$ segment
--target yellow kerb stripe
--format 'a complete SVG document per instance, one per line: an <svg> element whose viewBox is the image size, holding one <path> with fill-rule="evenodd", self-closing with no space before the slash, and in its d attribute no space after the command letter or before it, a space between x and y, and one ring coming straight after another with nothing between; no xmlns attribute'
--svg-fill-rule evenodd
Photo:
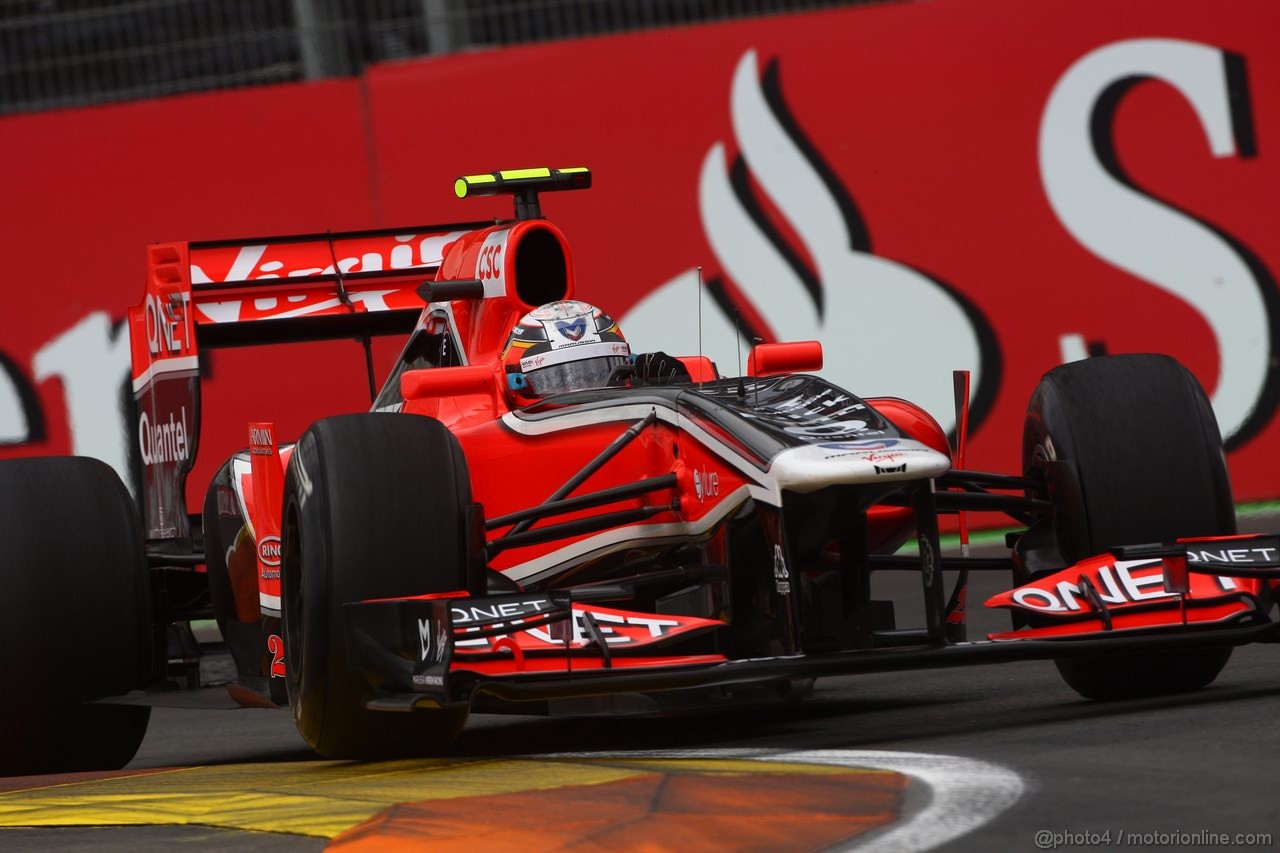
<svg viewBox="0 0 1280 853"><path fill-rule="evenodd" d="M585 167L573 167L571 168L564 168L557 170L563 173L577 173L590 171Z"/></svg>

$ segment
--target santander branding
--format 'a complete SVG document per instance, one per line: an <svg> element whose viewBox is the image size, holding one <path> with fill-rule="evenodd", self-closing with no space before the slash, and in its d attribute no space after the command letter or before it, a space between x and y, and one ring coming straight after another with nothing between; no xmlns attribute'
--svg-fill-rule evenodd
<svg viewBox="0 0 1280 853"><path fill-rule="evenodd" d="M152 425L146 411L141 412L139 422L139 446L143 463L148 466L186 460L189 453L189 444L185 405L178 420L171 411L168 422Z"/></svg>

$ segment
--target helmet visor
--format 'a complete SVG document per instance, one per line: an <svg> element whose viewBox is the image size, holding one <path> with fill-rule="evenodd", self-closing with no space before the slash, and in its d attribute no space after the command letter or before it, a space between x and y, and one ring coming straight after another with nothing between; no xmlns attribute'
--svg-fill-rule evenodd
<svg viewBox="0 0 1280 853"><path fill-rule="evenodd" d="M614 370L627 363L628 359L621 356L607 356L560 363L525 373L529 391L533 394L541 397L564 392L606 387Z"/></svg>

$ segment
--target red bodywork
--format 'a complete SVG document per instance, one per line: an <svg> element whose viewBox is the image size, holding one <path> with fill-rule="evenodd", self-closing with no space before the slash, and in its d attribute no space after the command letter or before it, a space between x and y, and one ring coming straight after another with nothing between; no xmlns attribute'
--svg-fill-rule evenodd
<svg viewBox="0 0 1280 853"><path fill-rule="evenodd" d="M430 331L450 337L459 352L453 365L399 370L384 389L376 408L437 418L454 433L466 454L475 500L491 520L540 505L633 425L649 416L652 424L576 488L583 495L674 474L664 488L610 502L608 511L647 510L642 519L497 551L488 562L519 590L546 590L573 585L576 573L607 555L687 541L703 547L704 561L727 560L721 525L751 499L781 509L784 489L806 492L802 471L851 456L891 482L927 454L938 477L952 462L948 438L931 415L907 401L888 397L865 400L902 437L881 442L810 443L787 481L721 422L643 402L572 409L540 419L512 409L501 358L509 333L521 316L542 303L575 296L574 264L565 235L543 219L215 244L175 243L152 246L145 299L129 313L147 539L160 543L190 538L183 486L196 450L199 418L199 354L202 347ZM1078 637L1229 621L1258 609L1268 579L1239 577L1203 564L1191 572L1175 554L1145 561L1095 557L991 599L987 605L1032 612L1037 627L993 635L992 641ZM472 641L454 609L452 668L486 676L586 670L611 666L602 646L617 643L641 647L726 626L718 619L636 612L574 603L565 610L572 638L512 618L505 633ZM234 485L256 547L257 593L264 618L280 617L280 518L282 485L290 448L279 449L272 424L250 424L248 460L233 461ZM790 655L802 651L792 593L796 574L818 569L796 564L776 518L761 523L775 550L774 589L790 627L777 642ZM910 504L868 501L865 543L869 554L891 553L916 533L917 514ZM823 357L817 341L762 346L748 359L749 373L760 377L819 368ZM613 662L623 668L700 666L726 660L721 654L663 654L659 650ZM467 297L424 303L423 282L471 288ZM264 652L272 676L282 675L282 641L269 621ZM706 358L685 356L696 389L718 375ZM963 636L963 588L958 600L941 618L949 622L948 637ZM582 619L609 635L593 640L603 656L570 657L594 642L580 631ZM560 514L557 523L597 517L599 506ZM822 551L827 561L842 559L834 535ZM925 581L939 565L922 553ZM505 523L491 533L493 542L514 528Z"/></svg>

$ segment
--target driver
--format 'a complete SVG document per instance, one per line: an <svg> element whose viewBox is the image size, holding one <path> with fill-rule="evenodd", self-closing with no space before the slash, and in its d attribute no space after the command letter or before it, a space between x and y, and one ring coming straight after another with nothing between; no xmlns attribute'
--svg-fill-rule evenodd
<svg viewBox="0 0 1280 853"><path fill-rule="evenodd" d="M524 315L511 332L503 355L509 389L518 402L525 404L552 394L607 386L615 370L629 363L630 349L619 328L609 315L589 304L579 301L563 300L545 304Z"/></svg>
<svg viewBox="0 0 1280 853"><path fill-rule="evenodd" d="M679 361L661 353L646 354L633 361L630 348L620 329L609 315L588 303L572 300L563 300L545 304L524 315L512 330L503 353L508 388L517 405L527 405L551 394L620 385L627 378L664 382L688 378L688 373Z"/></svg>

